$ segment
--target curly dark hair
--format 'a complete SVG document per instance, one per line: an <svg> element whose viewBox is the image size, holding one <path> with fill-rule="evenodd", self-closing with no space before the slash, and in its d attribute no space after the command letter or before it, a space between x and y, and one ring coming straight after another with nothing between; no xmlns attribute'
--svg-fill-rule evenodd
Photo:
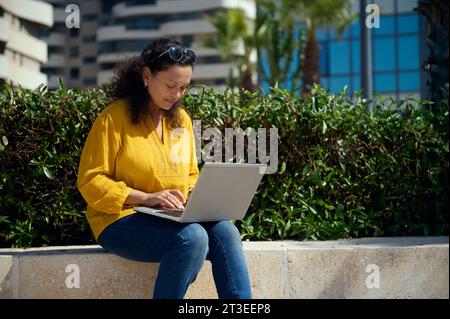
<svg viewBox="0 0 450 319"><path fill-rule="evenodd" d="M193 63L190 59L184 58L179 61L175 61L171 60L168 54L160 55L172 46L183 48L181 44L177 41L166 38L158 38L150 42L142 52L140 56L134 56L122 62L116 70L115 75L110 84L109 97L113 100L124 98L128 100L129 111L131 116L132 123L137 124L142 120L146 120L149 114L148 103L151 98L147 91L142 79L143 68L146 66L150 68L152 74L156 74L157 72L166 70L171 66L176 64L181 65L191 65L193 68ZM169 127L182 127L182 122L179 110L182 105L178 102L169 110L164 110L164 114L167 118Z"/></svg>

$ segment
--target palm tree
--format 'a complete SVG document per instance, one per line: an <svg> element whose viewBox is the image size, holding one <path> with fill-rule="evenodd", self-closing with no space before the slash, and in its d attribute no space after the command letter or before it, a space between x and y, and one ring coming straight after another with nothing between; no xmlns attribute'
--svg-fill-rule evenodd
<svg viewBox="0 0 450 319"><path fill-rule="evenodd" d="M215 36L206 36L202 37L202 42L205 47L216 49L223 60L231 62L231 67L229 72L228 85L234 87L233 66L237 66L239 73L239 86L249 91L255 91L255 86L252 80L254 67L250 57L255 46L255 41L253 37L253 31L250 24L247 19L243 10L239 9L231 9L219 12L214 16L204 16L213 26L216 30ZM242 55L236 55L240 48Z"/></svg>
<svg viewBox="0 0 450 319"><path fill-rule="evenodd" d="M316 39L316 31L320 28L333 27L338 34L342 34L345 29L358 15L357 13L352 13L349 9L352 0L285 0L286 6L290 9L289 12L294 16L296 21L305 23L306 39L302 49L302 54L303 58L301 62L302 76L303 86L301 95L306 96L310 95L314 83L320 83L320 47Z"/></svg>
<svg viewBox="0 0 450 319"><path fill-rule="evenodd" d="M279 83L283 83L289 76L289 72L295 67L294 62L294 55L300 51L301 45L301 41L296 32L296 26L291 16L288 11L290 9L286 4L285 0L278 1L268 0L257 0L257 14L255 35L260 77L272 87L278 86ZM300 68L298 63L297 66L291 75L293 79L300 78Z"/></svg>
<svg viewBox="0 0 450 319"><path fill-rule="evenodd" d="M428 83L430 90L430 98L433 102L438 103L444 99L448 99L449 91L449 81L448 77L449 61L449 37L448 33L449 23L449 15L448 17L449 4L447 1L435 0L420 0L417 11L426 17L427 21L427 45L429 48L429 54L424 66L425 70L430 73L430 80Z"/></svg>

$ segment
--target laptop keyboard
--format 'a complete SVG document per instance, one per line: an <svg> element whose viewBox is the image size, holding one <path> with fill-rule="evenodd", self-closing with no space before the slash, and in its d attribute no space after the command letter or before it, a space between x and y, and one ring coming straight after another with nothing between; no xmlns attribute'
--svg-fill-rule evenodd
<svg viewBox="0 0 450 319"><path fill-rule="evenodd" d="M179 209L165 209L163 210L158 210L158 214L159 213L170 216L177 217L181 217L183 210Z"/></svg>

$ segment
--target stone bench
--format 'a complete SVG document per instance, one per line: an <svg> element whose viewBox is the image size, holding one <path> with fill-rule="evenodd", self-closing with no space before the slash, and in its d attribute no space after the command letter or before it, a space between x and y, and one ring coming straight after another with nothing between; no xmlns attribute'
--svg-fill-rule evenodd
<svg viewBox="0 0 450 319"><path fill-rule="evenodd" d="M449 298L449 250L448 237L397 237L395 238L367 238L351 240L325 241L309 241L243 242L244 250L249 267L254 298ZM28 249L0 249L0 298L151 298L158 267L158 263L144 263L129 261L106 252L99 246L66 246ZM186 298L217 298L211 271L211 264L206 262L197 279L189 288Z"/></svg>

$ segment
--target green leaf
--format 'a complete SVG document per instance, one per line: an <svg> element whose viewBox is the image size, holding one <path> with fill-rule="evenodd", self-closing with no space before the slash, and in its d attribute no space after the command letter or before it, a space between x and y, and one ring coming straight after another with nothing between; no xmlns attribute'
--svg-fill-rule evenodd
<svg viewBox="0 0 450 319"><path fill-rule="evenodd" d="M305 175L303 176L307 175L308 171L309 173L309 167L310 169L309 165L305 165L302 172L302 175Z"/></svg>
<svg viewBox="0 0 450 319"><path fill-rule="evenodd" d="M285 172L286 168L286 162L283 162L281 166L280 173L281 174L283 174Z"/></svg>
<svg viewBox="0 0 450 319"><path fill-rule="evenodd" d="M342 204L338 204L338 206L336 208L336 214L339 215L344 211L344 206Z"/></svg>
<svg viewBox="0 0 450 319"><path fill-rule="evenodd" d="M55 178L51 171L46 167L44 165L43 170L43 171L45 175L48 179L53 180Z"/></svg>
<svg viewBox="0 0 450 319"><path fill-rule="evenodd" d="M40 166L40 162L34 159L33 158L30 162L31 165L34 166Z"/></svg>
<svg viewBox="0 0 450 319"><path fill-rule="evenodd" d="M291 222L292 221L288 220L284 227L283 234L284 232L284 236L286 236L290 230L291 228Z"/></svg>
<svg viewBox="0 0 450 319"><path fill-rule="evenodd" d="M325 134L327 130L328 127L326 122L324 120L322 123L322 134Z"/></svg>

